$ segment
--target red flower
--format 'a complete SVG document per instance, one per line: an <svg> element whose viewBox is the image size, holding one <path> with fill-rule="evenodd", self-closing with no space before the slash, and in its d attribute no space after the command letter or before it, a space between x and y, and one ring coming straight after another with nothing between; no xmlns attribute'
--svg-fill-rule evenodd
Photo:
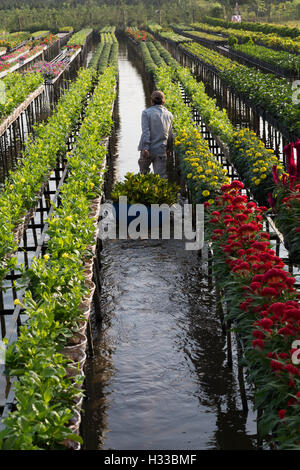
<svg viewBox="0 0 300 470"><path fill-rule="evenodd" d="M264 341L260 339L257 339L252 341L252 345L254 349L256 348L260 350L264 347Z"/></svg>
<svg viewBox="0 0 300 470"><path fill-rule="evenodd" d="M258 323L263 329L267 329L271 328L272 324L273 326L273 321L269 318L263 318L263 319L258 322Z"/></svg>
<svg viewBox="0 0 300 470"><path fill-rule="evenodd" d="M291 364L286 364L288 365L285 365L284 369L290 373L294 375L300 375L299 371L300 370L296 368L296 367Z"/></svg>
<svg viewBox="0 0 300 470"><path fill-rule="evenodd" d="M263 288L260 292L260 295L267 297L274 297L278 295L278 290L274 289L276 288L269 287L265 287L267 288Z"/></svg>
<svg viewBox="0 0 300 470"><path fill-rule="evenodd" d="M242 189L244 188L244 184L241 182L237 180L236 180L232 182L230 186L231 189Z"/></svg>
<svg viewBox="0 0 300 470"><path fill-rule="evenodd" d="M280 362L273 360L270 363L270 365L273 371L280 371L284 370L284 366Z"/></svg>
<svg viewBox="0 0 300 470"><path fill-rule="evenodd" d="M285 409L281 409L280 411L279 409L278 415L279 419L284 419L286 415L286 411Z"/></svg>

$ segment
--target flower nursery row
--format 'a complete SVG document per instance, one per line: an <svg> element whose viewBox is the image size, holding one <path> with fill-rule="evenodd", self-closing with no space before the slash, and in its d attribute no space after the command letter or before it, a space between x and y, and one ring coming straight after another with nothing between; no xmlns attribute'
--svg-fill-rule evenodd
<svg viewBox="0 0 300 470"><path fill-rule="evenodd" d="M150 43L145 43L142 47L142 52L146 70L154 75L157 87L165 93L166 99L166 105L173 114L174 118L173 125L176 138L175 142L176 148L176 152L179 157L181 169L187 180L187 184L194 202L212 201L215 196L224 182L229 182L229 178L226 176L227 172L210 151L207 143L202 137L194 122L191 108L184 103L179 84L174 81L174 71L170 66L166 66L157 67L154 62L149 51L145 54L145 48Z"/></svg>
<svg viewBox="0 0 300 470"><path fill-rule="evenodd" d="M244 182L258 201L262 204L267 204L269 195L273 190L275 184L273 178L273 168L275 164L278 172L278 178L281 179L283 174L283 166L271 149L267 149L261 140L257 137L255 133L246 128L239 130L234 127L229 118L225 109L220 109L216 104L216 100L209 97L205 91L205 86L202 82L198 82L192 75L189 69L180 66L163 47L159 42L146 44L150 52L155 47L158 54L163 53L166 62L173 67L173 79L179 80L191 100L193 105L199 112L202 119L214 135L219 137L229 148L231 161L234 165ZM153 62L159 60L152 54Z"/></svg>
<svg viewBox="0 0 300 470"><path fill-rule="evenodd" d="M28 141L18 168L11 172L0 195L0 281L16 265L16 258L11 255L18 247L14 232L19 224L21 224L28 211L34 208L39 198L43 184L47 182L49 176L56 163L58 157L66 154L66 140L75 126L79 118L88 93L92 88L96 73L91 69L79 71L77 80L71 85L69 90L63 95L58 103L56 111L46 122L35 127L35 139L31 136Z"/></svg>
<svg viewBox="0 0 300 470"><path fill-rule="evenodd" d="M233 51L240 53L245 59L252 60L254 59L257 67L261 66L275 68L274 73L281 73L298 75L300 68L300 59L298 54L285 51L271 49L261 45L255 44L250 37L247 42L240 44L236 36L231 36L227 38L212 35L211 40L216 43L221 42L227 42ZM201 42L203 38L205 46L205 39L209 40L210 35L201 31L193 31L182 29L174 28L175 32L178 32L190 38L194 37L197 42Z"/></svg>
<svg viewBox="0 0 300 470"><path fill-rule="evenodd" d="M239 23L236 23L218 18L216 18L205 16L203 22L215 26L219 26L227 28L260 32L267 34L276 34L282 37L300 38L300 29L295 27L290 27L267 23L253 22L249 22L243 21Z"/></svg>
<svg viewBox="0 0 300 470"><path fill-rule="evenodd" d="M265 110L285 128L287 133L297 138L300 133L300 110L293 102L293 89L292 84L287 83L285 79L279 78L272 74L266 74L254 68L243 65L223 56L217 52L195 43L186 43L181 45L183 50L193 54L196 59L209 66L217 73L227 86L231 87L235 92L247 99L252 106Z"/></svg>
<svg viewBox="0 0 300 470"><path fill-rule="evenodd" d="M8 57L12 57L10 55L6 56L2 56L0 60L0 73L5 71L9 71L12 68L21 65L25 61L29 59L45 49L45 44L39 44L31 49L26 51L21 55L19 56L14 60L10 60L5 59Z"/></svg>
<svg viewBox="0 0 300 470"><path fill-rule="evenodd" d="M90 35L92 33L93 29L87 28L85 29L83 29L74 34L69 40L67 44L67 46L83 46Z"/></svg>
<svg viewBox="0 0 300 470"><path fill-rule="evenodd" d="M81 389L83 377L82 370L85 358L86 337L85 332L90 312L92 298L95 287L91 281L93 269L93 261L97 240L97 229L107 148L103 141L110 133L112 124L111 111L115 98L116 72L114 68L108 68L100 77L89 104L74 150L69 156L68 176L60 191L60 205L55 208L49 221L47 253L41 258L34 260L26 275L29 280L29 287L21 304L28 318L26 325L20 328L20 335L16 343L9 346L7 354L6 366L10 375L17 376L18 381L14 383L16 410L10 413L4 421L5 428L0 435L0 449L27 450L73 448L76 442L82 442L79 436L80 412L83 394Z"/></svg>
<svg viewBox="0 0 300 470"><path fill-rule="evenodd" d="M204 42L209 42L218 44L221 43L227 43L227 38L222 37L219 35L214 35L212 34L199 31L189 30L184 30L186 29L181 30L177 30L177 28L174 28L175 32L179 34L186 35L188 38L196 40L204 40Z"/></svg>
<svg viewBox="0 0 300 470"><path fill-rule="evenodd" d="M241 42L248 42L250 37L254 43L261 44L268 47L276 49L283 50L293 53L300 53L300 40L295 40L283 38L274 34L265 34L261 32L254 32L243 30L238 30L230 28L226 28L218 26L212 26L205 23L193 23L192 26L196 29L202 30L206 32L213 33L219 33L227 37L233 36L237 38Z"/></svg>
<svg viewBox="0 0 300 470"><path fill-rule="evenodd" d="M0 46L9 48L10 49L14 48L19 44L25 41L30 39L30 35L31 36L29 32L18 32L14 33L8 33L4 35L0 36Z"/></svg>
<svg viewBox="0 0 300 470"><path fill-rule="evenodd" d="M202 174L205 159L199 148L201 134L198 139L190 137L198 130L190 130L186 123L192 119L185 109L178 85L175 81L176 76L184 82L186 73L188 79L194 80L186 69L178 67L176 71L170 67L162 67L154 71L157 86L166 93L166 105L174 114L175 144L180 153L180 158L189 189L210 199L204 203L209 212L206 227L211 228L208 234L213 243L213 254L214 270L218 285L228 306L228 319L235 321L244 346L249 376L255 385L255 406L263 410L263 415L259 422L259 428L262 435L268 438L272 432L275 437L275 444L282 448L299 448L300 368L295 366L293 362L298 347L293 345L294 341L300 338L300 318L299 295L293 286L296 280L289 274L280 258L276 256L270 244L268 233L263 232L263 214L267 211L267 207L260 207L240 194L244 185L237 181L221 186L212 158L207 158L207 171ZM220 124L216 121L215 131L222 131L224 136L230 135L231 125L226 114L222 115L209 97L201 96L203 90L200 85L199 93L201 106L207 111L206 120L212 120L215 114L221 120ZM194 178L195 174L204 175L203 184L208 180L208 185L198 189L200 183ZM213 189L209 184L214 180L218 185ZM199 145L193 147L190 143L197 140ZM300 186L294 188L300 196ZM251 138L258 138L252 133ZM191 89L195 85L190 83Z"/></svg>
<svg viewBox="0 0 300 470"><path fill-rule="evenodd" d="M228 146L230 161L234 166L246 186L251 192L259 203L270 206L275 214L275 222L279 229L285 237L285 244L293 261L297 263L300 259L300 200L299 193L295 188L300 181L300 144L295 145L299 154L296 165L292 154L287 155L288 167L286 173L281 162L277 158L272 149L267 149L258 136L248 128L236 129L230 121L225 109L220 110L216 104L216 100L211 98L206 94L204 84L195 79L188 68L181 67L163 47L159 42L145 44L142 48L148 48L148 53L143 52L146 66L150 72L156 72L155 64L160 64L157 54L163 54L165 62L172 66L173 80L179 80L191 100L193 107L197 109L202 119L211 131L215 135ZM152 53L154 48L156 50L156 54Z"/></svg>
<svg viewBox="0 0 300 470"><path fill-rule="evenodd" d="M101 33L101 40L88 66L97 69L99 73L103 73L108 65L113 66L117 68L118 56L118 42L114 33Z"/></svg>
<svg viewBox="0 0 300 470"><path fill-rule="evenodd" d="M5 100L4 104L0 99L0 122L6 117L14 111L20 104L24 102L26 98L40 86L43 84L43 76L39 73L26 73L22 74L18 72L14 72L5 76L2 80L2 83L4 83L5 89Z"/></svg>
<svg viewBox="0 0 300 470"><path fill-rule="evenodd" d="M269 49L269 48L248 42L243 44L238 44L236 40L235 44L230 45L234 51L244 54L244 55L271 65L286 73L294 73L295 75L299 75L300 69L300 55L291 53L284 51L278 51Z"/></svg>
<svg viewBox="0 0 300 470"><path fill-rule="evenodd" d="M208 205L207 228L209 237L212 241L214 274L218 288L226 305L227 319L232 321L242 343L249 377L255 386L254 402L256 408L262 410L262 416L258 422L261 435L272 440L277 448L286 449L300 449L300 416L299 412L300 398L300 312L299 300L300 295L294 287L295 281L280 258L276 256L271 244L269 234L263 231L263 215L267 208L258 206L240 193L244 185L238 181L234 181L229 185L223 185L221 195L217 196L213 205ZM300 185L297 192L300 196Z"/></svg>

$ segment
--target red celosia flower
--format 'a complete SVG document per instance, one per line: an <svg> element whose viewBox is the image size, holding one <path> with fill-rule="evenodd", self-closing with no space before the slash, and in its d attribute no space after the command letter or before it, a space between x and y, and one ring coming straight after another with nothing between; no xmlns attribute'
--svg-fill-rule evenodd
<svg viewBox="0 0 300 470"><path fill-rule="evenodd" d="M290 373L294 375L300 375L299 371L300 370L296 368L296 367L291 364L288 364L284 366L284 369Z"/></svg>
<svg viewBox="0 0 300 470"><path fill-rule="evenodd" d="M270 287L265 287L267 288L264 288L260 291L260 295L267 297L274 297L278 295L279 293L277 289Z"/></svg>
<svg viewBox="0 0 300 470"><path fill-rule="evenodd" d="M271 328L272 324L273 326L273 321L269 318L263 318L263 319L258 322L258 323L263 329L267 329Z"/></svg>
<svg viewBox="0 0 300 470"><path fill-rule="evenodd" d="M252 345L254 349L256 348L260 350L264 347L264 341L260 339L257 339L252 341Z"/></svg>
<svg viewBox="0 0 300 470"><path fill-rule="evenodd" d="M254 330L252 333L253 336L258 339L263 339L261 340L265 339L265 336L263 332L259 330Z"/></svg>
<svg viewBox="0 0 300 470"><path fill-rule="evenodd" d="M233 189L242 189L244 188L244 184L241 182L237 180L235 180L231 183L230 188Z"/></svg>
<svg viewBox="0 0 300 470"><path fill-rule="evenodd" d="M280 362L273 360L270 363L270 365L273 371L280 371L284 370L284 366Z"/></svg>

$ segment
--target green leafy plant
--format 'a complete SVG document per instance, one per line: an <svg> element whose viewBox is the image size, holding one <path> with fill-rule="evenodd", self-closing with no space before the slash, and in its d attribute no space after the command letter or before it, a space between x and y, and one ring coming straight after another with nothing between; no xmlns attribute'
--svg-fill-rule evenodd
<svg viewBox="0 0 300 470"><path fill-rule="evenodd" d="M111 195L112 200L117 203L119 200L120 196L127 196L128 202L130 204L134 204L138 203L147 205L156 204L165 204L172 205L177 201L180 188L177 184L172 183L156 174L150 173L144 175L140 174L126 173L124 182L117 182Z"/></svg>

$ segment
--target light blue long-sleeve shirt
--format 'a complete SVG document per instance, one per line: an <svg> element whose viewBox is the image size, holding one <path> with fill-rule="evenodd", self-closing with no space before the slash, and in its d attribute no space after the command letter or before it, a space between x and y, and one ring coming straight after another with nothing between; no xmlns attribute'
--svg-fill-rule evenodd
<svg viewBox="0 0 300 470"><path fill-rule="evenodd" d="M142 133L138 148L139 151L148 150L151 156L157 156L166 155L167 145L169 139L172 139L172 127L173 115L162 105L154 105L142 111L142 117L141 121L142 127Z"/></svg>

